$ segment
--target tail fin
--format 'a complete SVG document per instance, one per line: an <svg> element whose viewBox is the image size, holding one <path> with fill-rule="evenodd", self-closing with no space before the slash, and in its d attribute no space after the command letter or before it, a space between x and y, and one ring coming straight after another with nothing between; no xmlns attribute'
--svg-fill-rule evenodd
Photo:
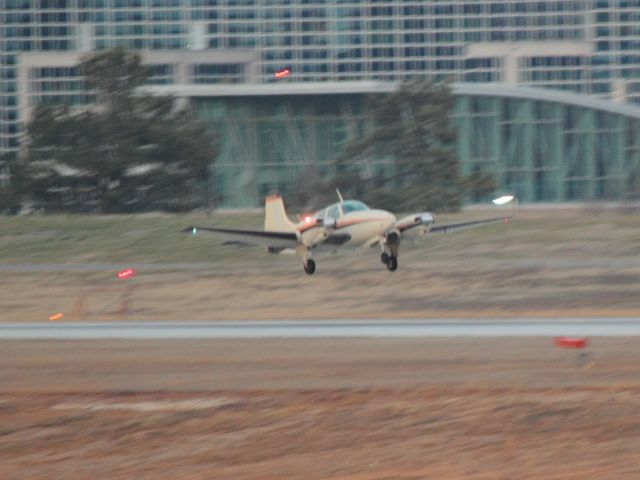
<svg viewBox="0 0 640 480"><path fill-rule="evenodd" d="M287 216L282 198L278 193L265 197L265 231L271 231L288 232L295 231L295 225L291 222Z"/></svg>

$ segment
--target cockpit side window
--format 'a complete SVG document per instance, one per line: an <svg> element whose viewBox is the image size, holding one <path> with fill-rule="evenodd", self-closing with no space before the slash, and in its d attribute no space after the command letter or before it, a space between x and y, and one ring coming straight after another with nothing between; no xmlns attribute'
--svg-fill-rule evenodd
<svg viewBox="0 0 640 480"><path fill-rule="evenodd" d="M335 220L339 219L341 213L338 205L333 205L327 209L325 216L325 218L330 218Z"/></svg>
<svg viewBox="0 0 640 480"><path fill-rule="evenodd" d="M348 200L343 203L343 210L345 214L356 211L360 211L369 210L369 207L368 207L363 203L359 201L353 200Z"/></svg>

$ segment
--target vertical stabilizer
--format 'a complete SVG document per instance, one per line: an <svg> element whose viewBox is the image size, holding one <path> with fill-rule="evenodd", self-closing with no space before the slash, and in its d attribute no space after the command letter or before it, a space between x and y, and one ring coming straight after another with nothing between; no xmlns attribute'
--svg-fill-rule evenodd
<svg viewBox="0 0 640 480"><path fill-rule="evenodd" d="M290 232L295 230L295 225L291 222L287 216L282 197L278 194L275 194L265 197L265 231Z"/></svg>

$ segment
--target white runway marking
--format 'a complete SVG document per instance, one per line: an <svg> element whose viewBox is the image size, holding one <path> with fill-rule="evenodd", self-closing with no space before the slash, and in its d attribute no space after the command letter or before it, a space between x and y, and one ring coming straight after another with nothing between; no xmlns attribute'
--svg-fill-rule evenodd
<svg viewBox="0 0 640 480"><path fill-rule="evenodd" d="M320 338L365 337L483 337L510 336L516 337L539 336L640 336L640 317L634 318L535 318L451 319L400 320L396 319L360 320L259 321L209 322L134 322L84 323L80 322L22 323L0 324L0 340L35 339L185 339Z"/></svg>

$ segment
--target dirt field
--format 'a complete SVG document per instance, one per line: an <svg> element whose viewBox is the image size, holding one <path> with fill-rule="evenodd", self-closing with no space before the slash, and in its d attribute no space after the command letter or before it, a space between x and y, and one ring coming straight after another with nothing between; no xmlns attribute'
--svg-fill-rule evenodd
<svg viewBox="0 0 640 480"><path fill-rule="evenodd" d="M640 479L640 339L592 339L591 358L579 363L574 351L557 350L550 339L369 340L235 341L2 342L2 367L0 371L0 479L261 479L266 478L363 480L416 479Z"/></svg>

